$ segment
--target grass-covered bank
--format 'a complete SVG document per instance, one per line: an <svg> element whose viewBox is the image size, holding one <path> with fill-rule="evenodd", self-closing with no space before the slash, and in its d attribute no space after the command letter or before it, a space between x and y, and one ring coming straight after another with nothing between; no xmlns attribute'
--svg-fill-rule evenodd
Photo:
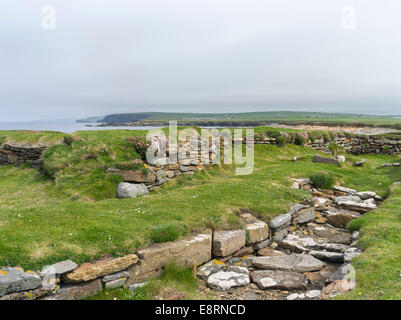
<svg viewBox="0 0 401 320"><path fill-rule="evenodd" d="M359 246L365 251L351 262L356 270L356 275L357 285L355 289L346 295L339 297L341 299L401 299L401 186L393 186L389 198L376 210L364 215L364 217L350 222L349 227L352 230L360 230L361 234L361 238L358 242Z"/></svg>

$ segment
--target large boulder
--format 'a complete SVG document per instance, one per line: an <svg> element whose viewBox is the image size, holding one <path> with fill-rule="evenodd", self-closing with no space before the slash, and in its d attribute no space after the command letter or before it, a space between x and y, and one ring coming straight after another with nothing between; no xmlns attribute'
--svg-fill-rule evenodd
<svg viewBox="0 0 401 320"><path fill-rule="evenodd" d="M263 290L269 289L290 290L302 290L306 289L306 278L303 274L295 272L281 271L263 270L255 271L251 273L252 282L256 283L259 288Z"/></svg>
<svg viewBox="0 0 401 320"><path fill-rule="evenodd" d="M303 273L304 272L318 271L324 267L325 263L317 259L310 255L304 254L289 254L291 255L279 256L272 256L256 257L252 258L252 266L255 268L265 270L277 270L299 272Z"/></svg>
<svg viewBox="0 0 401 320"><path fill-rule="evenodd" d="M218 231L214 232L213 237L213 256L224 257L228 256L244 247L246 243L246 230L232 230L228 231L222 230L224 231Z"/></svg>
<svg viewBox="0 0 401 320"><path fill-rule="evenodd" d="M38 288L41 284L41 278L35 273L31 271L25 272L20 268L15 268L8 267L4 268L0 268L0 297L7 294L23 291L32 290Z"/></svg>
<svg viewBox="0 0 401 320"><path fill-rule="evenodd" d="M135 184L124 182L118 184L116 192L117 198L135 198L141 195L148 194L149 192L145 184Z"/></svg>

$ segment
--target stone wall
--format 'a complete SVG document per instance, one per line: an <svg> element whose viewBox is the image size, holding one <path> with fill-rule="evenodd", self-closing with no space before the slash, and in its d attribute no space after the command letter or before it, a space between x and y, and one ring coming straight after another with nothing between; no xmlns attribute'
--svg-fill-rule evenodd
<svg viewBox="0 0 401 320"><path fill-rule="evenodd" d="M23 163L29 163L32 167L37 168L41 168L43 161L41 158L41 156L46 147L31 147L33 148L25 147L21 147L11 146L7 144L3 144L5 145L0 146L0 165L19 165Z"/></svg>
<svg viewBox="0 0 401 320"><path fill-rule="evenodd" d="M348 137L340 135L338 135L331 140L320 138L311 140L307 139L306 145L312 147L312 148L326 153L330 153L329 146L333 142L344 149L347 153L356 155L365 154L387 154L392 155L397 154L401 154L401 135L398 139L395 137L391 138L385 138L378 136L362 136L364 135ZM255 139L255 144L278 144L277 138L270 137L262 139Z"/></svg>
<svg viewBox="0 0 401 320"><path fill-rule="evenodd" d="M85 263L79 266L71 260L62 261L46 267L40 271L25 270L21 268L7 267L0 267L0 300L32 300L36 299L51 300L66 300L81 299L101 292L104 288L133 287L141 286L143 282L159 276L167 265L174 261L189 267L196 267L211 260L214 252L222 249L227 256L223 258L239 257L252 253L268 241L270 235L268 225L248 214L241 215L244 222L244 230L218 231L206 230L198 234L192 235L178 241L153 244L132 254L117 258L111 258ZM245 234L249 235L247 241Z"/></svg>

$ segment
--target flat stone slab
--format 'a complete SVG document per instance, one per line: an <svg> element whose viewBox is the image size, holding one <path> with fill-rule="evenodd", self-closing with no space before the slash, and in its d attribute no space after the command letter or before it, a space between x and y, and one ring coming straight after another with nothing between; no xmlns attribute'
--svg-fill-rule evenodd
<svg viewBox="0 0 401 320"><path fill-rule="evenodd" d="M303 274L295 272L281 271L262 270L260 271L255 271L251 273L252 282L256 283L259 288L263 290L269 289L290 290L301 290L306 289L306 283L307 279Z"/></svg>
<svg viewBox="0 0 401 320"><path fill-rule="evenodd" d="M336 205L337 204L341 202L343 202L350 201L359 203L362 202L362 199L359 197L355 195L351 195L347 196L340 196L336 197L333 201Z"/></svg>
<svg viewBox="0 0 401 320"><path fill-rule="evenodd" d="M291 215L289 214L284 214L276 217L269 221L269 226L270 228L278 230L286 227L290 225L291 219Z"/></svg>
<svg viewBox="0 0 401 320"><path fill-rule="evenodd" d="M213 237L213 256L224 257L228 256L244 247L246 243L246 230L231 230L229 231L218 231L214 232Z"/></svg>
<svg viewBox="0 0 401 320"><path fill-rule="evenodd" d="M295 214L301 210L307 208L307 206L301 204L297 204L293 206L292 206L289 211L288 214L292 215L291 216Z"/></svg>
<svg viewBox="0 0 401 320"><path fill-rule="evenodd" d="M119 272L126 269L132 265L138 263L138 258L136 254L132 254L119 258L102 260L92 263L86 263L82 265L78 268L71 272L63 275L64 282L69 283L76 283L80 282L89 281L103 276Z"/></svg>
<svg viewBox="0 0 401 320"><path fill-rule="evenodd" d="M333 261L334 262L343 262L344 260L344 254L339 252L321 251L310 250L309 254L321 260Z"/></svg>
<svg viewBox="0 0 401 320"><path fill-rule="evenodd" d="M360 199L365 200L372 198L375 198L377 196L376 193L377 192L368 191L365 191L361 192L357 192L355 195L359 197Z"/></svg>
<svg viewBox="0 0 401 320"><path fill-rule="evenodd" d="M41 284L41 279L36 273L29 271L25 272L20 268L13 268L8 267L0 269L0 296L16 292L32 290L38 288Z"/></svg>
<svg viewBox="0 0 401 320"><path fill-rule="evenodd" d="M328 242L332 243L349 244L351 241L351 234L347 231L345 231L339 230L333 227L323 226L313 226L311 229L315 236L320 237L318 238L324 239Z"/></svg>
<svg viewBox="0 0 401 320"><path fill-rule="evenodd" d="M289 255L268 257L270 256L262 257L256 257L252 258L252 266L255 268L265 270L279 270L283 271L304 272L318 271L324 267L325 263L321 261L310 255L304 254L291 254Z"/></svg>
<svg viewBox="0 0 401 320"><path fill-rule="evenodd" d="M120 272L109 275L104 276L103 278L103 282L108 282L113 281L115 280L129 277L129 272L127 271L122 271L124 272Z"/></svg>
<svg viewBox="0 0 401 320"><path fill-rule="evenodd" d="M377 209L377 207L375 203L365 201L361 202L349 201L340 201L338 204L339 207L347 210L361 212L359 213L364 213Z"/></svg>
<svg viewBox="0 0 401 320"><path fill-rule="evenodd" d="M279 242L287 235L288 231L285 227L284 229L282 229L278 231L276 231L272 233L272 241L275 242Z"/></svg>
<svg viewBox="0 0 401 320"><path fill-rule="evenodd" d="M207 282L208 287L218 290L227 290L234 287L244 286L249 284L250 280L249 275L244 273L230 272L221 271L211 275L208 279Z"/></svg>
<svg viewBox="0 0 401 320"><path fill-rule="evenodd" d="M301 253L308 250L313 249L317 247L317 243L315 241L312 237L300 237L295 234L288 234L279 244L280 247L297 253Z"/></svg>
<svg viewBox="0 0 401 320"><path fill-rule="evenodd" d="M333 190L340 192L351 194L354 194L358 191L354 189L353 189L340 186L335 186L334 185Z"/></svg>
<svg viewBox="0 0 401 320"><path fill-rule="evenodd" d="M315 154L312 160L312 162L317 163L334 164L339 165L340 163L338 159L324 157L317 154Z"/></svg>

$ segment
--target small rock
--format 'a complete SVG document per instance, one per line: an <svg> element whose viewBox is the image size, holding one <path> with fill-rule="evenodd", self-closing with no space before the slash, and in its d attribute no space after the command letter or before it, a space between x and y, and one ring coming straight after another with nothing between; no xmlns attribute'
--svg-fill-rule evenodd
<svg viewBox="0 0 401 320"><path fill-rule="evenodd" d="M277 230L279 230L286 227L290 225L291 219L291 215L289 214L284 214L276 217L269 221L269 224L270 228Z"/></svg>
<svg viewBox="0 0 401 320"><path fill-rule="evenodd" d="M287 229L283 229L278 231L277 231L272 234L272 241L276 242L280 242L287 234L288 233Z"/></svg>
<svg viewBox="0 0 401 320"><path fill-rule="evenodd" d="M114 280L105 283L105 288L108 289L113 289L121 287L123 287L127 281L127 278L122 278Z"/></svg>
<svg viewBox="0 0 401 320"><path fill-rule="evenodd" d="M321 291L319 290L313 290L306 292L305 296L309 298L313 298L311 299L318 297L321 293Z"/></svg>
<svg viewBox="0 0 401 320"><path fill-rule="evenodd" d="M264 248L258 251L258 253L259 256L281 256L286 254L280 251L276 250L275 250L271 248Z"/></svg>
<svg viewBox="0 0 401 320"><path fill-rule="evenodd" d="M344 252L344 261L347 262L351 262L353 258L354 258L360 255L362 252L363 251L358 248L353 247L348 249Z"/></svg>
<svg viewBox="0 0 401 320"><path fill-rule="evenodd" d="M103 282L108 282L123 278L128 278L129 276L129 272L127 271L122 271L124 272L120 272L104 276L103 278Z"/></svg>
<svg viewBox="0 0 401 320"><path fill-rule="evenodd" d="M375 198L376 197L376 193L371 191L365 191L363 192L357 192L355 195L359 197L360 199L365 200L372 198Z"/></svg>
<svg viewBox="0 0 401 320"><path fill-rule="evenodd" d="M202 279L205 280L212 274L218 272L223 268L226 267L226 264L216 259L210 261L202 266L199 267L197 271L197 276Z"/></svg>
<svg viewBox="0 0 401 320"><path fill-rule="evenodd" d="M131 292L143 287L146 285L147 285L148 282L143 282L145 283L141 283L133 284L128 287L129 291L131 291Z"/></svg>
<svg viewBox="0 0 401 320"><path fill-rule="evenodd" d="M257 243L253 245L254 250L259 250L264 248L270 245L271 243L270 239L267 239L267 240L260 242Z"/></svg>

